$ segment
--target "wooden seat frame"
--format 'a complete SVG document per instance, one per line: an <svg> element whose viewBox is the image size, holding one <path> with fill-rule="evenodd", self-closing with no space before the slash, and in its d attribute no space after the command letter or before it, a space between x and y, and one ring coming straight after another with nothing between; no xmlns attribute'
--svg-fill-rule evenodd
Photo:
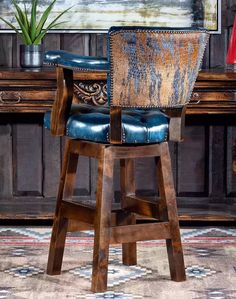
<svg viewBox="0 0 236 299"><path fill-rule="evenodd" d="M123 261L124 265L133 265L137 264L136 241L156 239L166 239L171 279L177 281L182 281L186 279L177 211L175 191L173 181L168 143L133 146L94 143L89 141L73 140L68 138L66 142L60 182L48 260L47 273L51 275L60 274L67 231L71 230L71 225L75 221L79 223L86 223L90 228L94 227L95 234L94 243L92 279L92 291L101 292L107 290L107 278L109 247L109 243L122 243ZM98 159L98 173L96 199L96 205L95 209L72 201L78 161L79 156L92 157ZM73 71L57 67L57 79L58 85L57 94L51 117L51 132L55 135L65 135L65 126L69 113L73 96ZM134 159L142 157L153 157L156 163L157 183L160 199L154 203L137 197L135 193L134 164ZM170 116L170 128L169 139L180 141L184 114L182 109L167 109ZM121 209L112 212L113 191L113 171L115 160L120 160ZM136 224L136 214L140 214L155 220L152 222ZM111 113L111 124L116 118L118 114Z"/></svg>

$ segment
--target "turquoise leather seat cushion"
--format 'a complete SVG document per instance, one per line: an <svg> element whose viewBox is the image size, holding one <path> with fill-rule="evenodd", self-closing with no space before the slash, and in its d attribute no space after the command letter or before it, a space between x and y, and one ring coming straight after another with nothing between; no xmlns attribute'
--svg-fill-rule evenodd
<svg viewBox="0 0 236 299"><path fill-rule="evenodd" d="M107 59L108 58L103 57L85 56L80 56L80 55L61 50L52 50L54 51L49 51L45 53L44 58L44 63L47 64L58 66L62 66L66 68L83 70L86 71L103 71L108 72L109 70L109 63Z"/></svg>
<svg viewBox="0 0 236 299"><path fill-rule="evenodd" d="M167 140L168 134L169 118L162 112L158 109L153 110L143 109L126 109L122 111L122 139L123 143L133 144L155 143L159 143ZM72 105L71 113L66 125L66 134L69 138L87 140L91 141L105 143L109 143L110 117L108 107L96 107L85 104ZM46 112L44 119L44 124L46 128L50 129L50 112Z"/></svg>

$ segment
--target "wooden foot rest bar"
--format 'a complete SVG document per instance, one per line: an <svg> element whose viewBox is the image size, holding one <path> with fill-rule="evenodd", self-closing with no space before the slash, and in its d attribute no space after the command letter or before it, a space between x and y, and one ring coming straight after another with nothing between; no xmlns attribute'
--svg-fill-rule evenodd
<svg viewBox="0 0 236 299"><path fill-rule="evenodd" d="M161 222L163 223L143 224L128 225L112 227L111 230L110 243L129 243L139 241L148 240L167 239L171 239L170 226L168 222Z"/></svg>

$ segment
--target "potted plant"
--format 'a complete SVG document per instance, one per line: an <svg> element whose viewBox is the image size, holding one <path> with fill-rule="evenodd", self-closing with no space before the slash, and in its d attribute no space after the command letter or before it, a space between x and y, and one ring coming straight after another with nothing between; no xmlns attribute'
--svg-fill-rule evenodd
<svg viewBox="0 0 236 299"><path fill-rule="evenodd" d="M17 22L19 29L15 26L8 20L1 17L0 18L5 23L10 27L18 34L19 34L24 44L20 46L20 63L22 67L38 67L42 66L42 45L41 43L43 38L48 31L48 30L56 27L65 22L58 22L58 19L70 9L71 7L63 11L47 24L46 23L54 5L57 0L53 0L50 4L40 16L38 16L38 0L32 0L30 7L27 7L25 3L21 7L16 0L11 0L13 5L15 9L14 16Z"/></svg>

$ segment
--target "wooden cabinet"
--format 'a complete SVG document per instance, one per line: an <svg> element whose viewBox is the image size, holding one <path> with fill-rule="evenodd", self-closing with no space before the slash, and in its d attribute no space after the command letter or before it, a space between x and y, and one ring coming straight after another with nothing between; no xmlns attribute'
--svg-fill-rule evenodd
<svg viewBox="0 0 236 299"><path fill-rule="evenodd" d="M54 79L50 78L51 72L31 71L23 71L19 69L4 69L0 71L0 112L33 112L31 113L44 112L49 109L52 105L55 94L55 76L53 75Z"/></svg>
<svg viewBox="0 0 236 299"><path fill-rule="evenodd" d="M196 82L194 90L191 101L188 107L187 112L189 114L198 115L196 114L202 115L217 114L215 115L233 114L235 113L236 93L236 72L229 70L215 69L210 70L205 70L201 71Z"/></svg>
<svg viewBox="0 0 236 299"><path fill-rule="evenodd" d="M63 138L51 137L49 132L43 128L43 113L51 108L56 90L56 77L53 69L44 69L36 71L26 71L8 68L10 69L0 69L0 175L0 217L6 219L52 219L63 151ZM185 141L179 144L171 144L172 161L181 219L210 220L236 220L236 177L233 170L236 166L235 157L236 147L235 143L236 137L235 119L236 105L236 73L232 71L214 70L200 72L192 98L187 110L186 120ZM77 73L75 77L75 101L86 102L97 105L103 105L107 102L105 85L106 73L95 74ZM96 186L94 174L96 166L95 160L82 157L80 161L75 196L79 196L83 201L94 197ZM152 163L149 159L136 161L136 176L140 192L149 194L154 192L155 171L151 167ZM118 179L114 183L115 199L119 197ZM115 172L119 177L119 172L116 167Z"/></svg>

